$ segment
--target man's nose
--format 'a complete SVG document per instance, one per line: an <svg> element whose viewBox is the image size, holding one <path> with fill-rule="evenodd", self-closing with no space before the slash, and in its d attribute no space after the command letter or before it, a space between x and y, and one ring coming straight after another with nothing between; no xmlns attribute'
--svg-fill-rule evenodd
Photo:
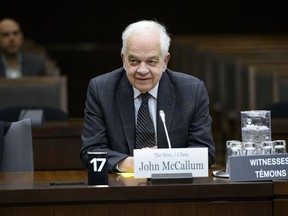
<svg viewBox="0 0 288 216"><path fill-rule="evenodd" d="M137 70L138 73L144 74L149 72L149 69L145 63L141 64L140 64L139 68Z"/></svg>

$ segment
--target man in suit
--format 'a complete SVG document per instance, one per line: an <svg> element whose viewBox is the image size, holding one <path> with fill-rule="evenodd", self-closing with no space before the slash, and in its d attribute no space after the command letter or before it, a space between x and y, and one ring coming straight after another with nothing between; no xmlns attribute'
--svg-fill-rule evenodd
<svg viewBox="0 0 288 216"><path fill-rule="evenodd" d="M10 78L18 78L24 76L33 76L46 75L46 71L44 61L35 55L31 53L27 53L22 51L23 41L23 34L21 30L20 26L14 19L6 18L0 21L0 76Z"/></svg>
<svg viewBox="0 0 288 216"><path fill-rule="evenodd" d="M109 171L133 172L134 168L133 161L133 149L136 148L136 127L137 115L141 102L140 94L149 92L151 96L148 101L150 114L155 128L155 144L152 148L168 148L168 144L165 133L164 127L159 116L159 110L165 111L167 130L169 135L172 148L199 147L207 147L209 155L209 165L213 165L215 158L215 145L213 141L211 127L211 118L209 112L209 100L207 92L203 82L197 78L187 74L172 71L166 68L170 58L169 48L170 44L170 38L164 26L155 21L144 20L129 25L122 34L122 39L123 43L121 53L123 67L91 79L88 88L84 114L84 126L82 136L83 145L81 149L81 158L85 165L89 164L87 153L89 151L108 151L108 165Z"/></svg>

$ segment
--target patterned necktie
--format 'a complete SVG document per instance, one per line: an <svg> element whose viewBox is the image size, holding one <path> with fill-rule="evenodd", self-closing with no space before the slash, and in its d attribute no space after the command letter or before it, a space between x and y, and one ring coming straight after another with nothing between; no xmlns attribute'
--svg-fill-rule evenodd
<svg viewBox="0 0 288 216"><path fill-rule="evenodd" d="M142 100L141 106L140 106L137 117L136 136L136 148L139 149L146 147L151 147L155 146L155 136L154 125L152 120L150 116L148 102L150 95L149 93L144 93L146 94L141 94Z"/></svg>

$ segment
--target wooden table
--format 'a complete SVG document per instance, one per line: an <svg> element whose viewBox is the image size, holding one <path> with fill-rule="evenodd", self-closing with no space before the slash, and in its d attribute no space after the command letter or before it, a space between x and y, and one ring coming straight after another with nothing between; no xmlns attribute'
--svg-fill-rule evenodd
<svg viewBox="0 0 288 216"><path fill-rule="evenodd" d="M116 174L109 175L109 187L96 187L87 185L87 174L85 170L75 170L73 171L42 171L19 173L0 173L0 216L32 215L51 216L59 215L64 216L79 215L83 216L94 215L100 215L139 216L143 215L156 216L162 215L168 216L177 215L223 215L227 216L250 215L256 215L266 216L273 215L273 181L253 182L230 182L229 179L221 178L211 177L194 178L193 183L187 184L170 184L154 185L146 179L137 179L125 178ZM57 183L60 185L51 185L51 183Z"/></svg>

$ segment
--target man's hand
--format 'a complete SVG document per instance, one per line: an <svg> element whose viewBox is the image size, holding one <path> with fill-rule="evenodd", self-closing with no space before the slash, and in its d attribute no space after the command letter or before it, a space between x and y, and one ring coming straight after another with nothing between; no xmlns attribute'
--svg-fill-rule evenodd
<svg viewBox="0 0 288 216"><path fill-rule="evenodd" d="M118 163L118 167L121 171L130 173L134 173L134 158L131 156L129 156ZM156 146L154 146L150 148L148 147L142 148L145 149L155 149L159 148Z"/></svg>
<svg viewBox="0 0 288 216"><path fill-rule="evenodd" d="M128 157L119 162L118 165L119 169L123 171L124 172L133 173L134 171L134 158L131 156Z"/></svg>

